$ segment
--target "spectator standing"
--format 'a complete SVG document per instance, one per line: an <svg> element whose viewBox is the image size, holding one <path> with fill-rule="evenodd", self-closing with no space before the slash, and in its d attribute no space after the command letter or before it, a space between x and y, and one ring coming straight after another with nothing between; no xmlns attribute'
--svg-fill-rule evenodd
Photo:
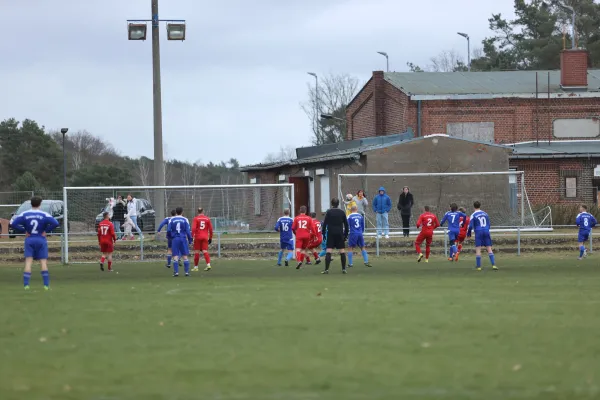
<svg viewBox="0 0 600 400"><path fill-rule="evenodd" d="M133 223L134 227L140 238L141 240L143 237L143 235L138 225L137 220L137 199L133 198L131 194L128 194L127 199L127 213L130 218L132 223Z"/></svg>
<svg viewBox="0 0 600 400"><path fill-rule="evenodd" d="M398 203L397 207L400 212L402 220L403 228L403 237L409 237L410 228L410 224L411 210L414 204L414 199L412 194L408 186L404 186L401 194L400 194Z"/></svg>
<svg viewBox="0 0 600 400"><path fill-rule="evenodd" d="M123 235L120 227L124 224L125 220L125 215L127 212L127 205L122 196L119 195L115 204L112 209L113 213L112 219L115 231L117 235L117 240L121 239Z"/></svg>
<svg viewBox="0 0 600 400"><path fill-rule="evenodd" d="M380 238L382 234L385 235L385 239L389 239L389 223L388 214L392 207L391 198L387 194L385 189L383 186L379 188L378 194L373 198L372 209L376 214L377 234Z"/></svg>
<svg viewBox="0 0 600 400"><path fill-rule="evenodd" d="M367 199L363 190L362 189L357 192L357 194L353 199L356 204L358 212L364 217L365 215L366 210L369 204Z"/></svg>

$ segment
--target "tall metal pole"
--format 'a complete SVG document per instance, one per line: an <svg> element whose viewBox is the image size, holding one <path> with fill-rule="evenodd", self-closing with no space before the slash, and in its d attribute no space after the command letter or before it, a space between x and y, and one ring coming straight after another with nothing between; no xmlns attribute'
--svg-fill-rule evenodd
<svg viewBox="0 0 600 400"><path fill-rule="evenodd" d="M154 185L159 186L165 186L165 175L163 155L162 116L161 87L160 56L159 27L158 4L158 0L151 0L152 24L152 54L153 76L153 108L154 140ZM154 205L157 221L162 221L165 217L165 194L163 190L157 190L155 194Z"/></svg>
<svg viewBox="0 0 600 400"><path fill-rule="evenodd" d="M63 138L62 142L63 152L63 187L66 187L67 185L66 163L66 157L65 144L65 140L66 132L63 132L62 134Z"/></svg>
<svg viewBox="0 0 600 400"><path fill-rule="evenodd" d="M317 133L318 131L320 137L321 132L320 117L320 107L319 92L318 94L319 88L318 81L318 77L315 73L315 98L317 111L316 116L317 114Z"/></svg>
<svg viewBox="0 0 600 400"><path fill-rule="evenodd" d="M470 46L470 37L467 37L468 56L468 72L472 71L471 70L471 63Z"/></svg>

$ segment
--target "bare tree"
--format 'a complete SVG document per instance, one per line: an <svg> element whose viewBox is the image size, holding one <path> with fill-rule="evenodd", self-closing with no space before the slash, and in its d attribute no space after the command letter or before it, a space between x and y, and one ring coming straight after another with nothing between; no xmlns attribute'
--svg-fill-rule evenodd
<svg viewBox="0 0 600 400"><path fill-rule="evenodd" d="M317 89L313 84L308 84L308 101L301 103L301 107L311 121L313 134L314 135L313 142L316 145L339 142L345 140L347 131L345 113L346 107L355 96L359 88L359 83L358 79L347 74L336 75L331 73L319 79L319 85ZM334 117L323 121L320 114L328 115Z"/></svg>
<svg viewBox="0 0 600 400"><path fill-rule="evenodd" d="M108 156L117 156L118 154L112 145L105 142L100 138L95 136L86 130L82 130L65 136L65 147L71 157L73 169L76 170L80 169L86 161L95 160ZM62 146L62 135L58 130L50 133L53 139Z"/></svg>
<svg viewBox="0 0 600 400"><path fill-rule="evenodd" d="M296 151L294 147L289 145L287 146L281 146L278 152L270 153L265 157L264 162L267 163L271 163L292 160L296 158Z"/></svg>
<svg viewBox="0 0 600 400"><path fill-rule="evenodd" d="M430 59L431 64L426 68L431 72L447 72L464 71L468 69L464 61L464 59L456 50L452 49L453 50L445 50L441 52L436 56Z"/></svg>
<svg viewBox="0 0 600 400"><path fill-rule="evenodd" d="M138 167L136 173L140 186L151 186L150 172L151 168L150 167L150 160L147 158L142 156L138 161ZM151 199L150 195L149 190L146 190L145 193L147 199Z"/></svg>

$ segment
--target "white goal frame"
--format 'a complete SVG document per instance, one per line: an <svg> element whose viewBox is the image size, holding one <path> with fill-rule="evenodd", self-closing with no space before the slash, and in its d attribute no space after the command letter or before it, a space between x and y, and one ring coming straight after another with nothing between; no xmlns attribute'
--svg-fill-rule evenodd
<svg viewBox="0 0 600 400"><path fill-rule="evenodd" d="M64 264L69 264L69 249L68 242L69 236L68 221L68 197L69 191L117 190L128 191L161 190L167 191L172 190L214 189L241 189L246 188L251 189L270 188L268 187L289 189L288 195L288 199L290 206L290 215L293 219L295 211L294 187L294 183L281 183L277 184L250 184L228 185L188 185L166 186L113 186L83 187L63 187L63 203L64 208L63 219L64 232L63 237L63 260Z"/></svg>
<svg viewBox="0 0 600 400"><path fill-rule="evenodd" d="M520 171L508 170L506 171L472 172L416 173L366 173L362 174L358 173L342 173L338 174L338 191L341 199L343 198L342 187L342 178L345 177L365 178L372 177L397 177L401 178L406 177L446 177L469 176L479 176L486 175L493 176L502 175L520 177L521 180L520 185L521 194L520 199L521 223L521 227L514 229L497 229L497 231L524 231L523 227L525 223L525 203L526 199L525 180L525 171ZM552 228L530 228L525 230L544 231L552 231Z"/></svg>

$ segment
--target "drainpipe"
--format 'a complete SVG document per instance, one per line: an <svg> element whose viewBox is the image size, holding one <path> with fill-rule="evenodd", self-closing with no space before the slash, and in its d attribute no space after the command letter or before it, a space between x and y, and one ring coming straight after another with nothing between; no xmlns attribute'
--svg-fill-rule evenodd
<svg viewBox="0 0 600 400"><path fill-rule="evenodd" d="M421 100L418 100L417 103L417 113L418 111L417 120L417 125L418 137L420 137L422 136L421 127L421 118L422 114L421 109Z"/></svg>

